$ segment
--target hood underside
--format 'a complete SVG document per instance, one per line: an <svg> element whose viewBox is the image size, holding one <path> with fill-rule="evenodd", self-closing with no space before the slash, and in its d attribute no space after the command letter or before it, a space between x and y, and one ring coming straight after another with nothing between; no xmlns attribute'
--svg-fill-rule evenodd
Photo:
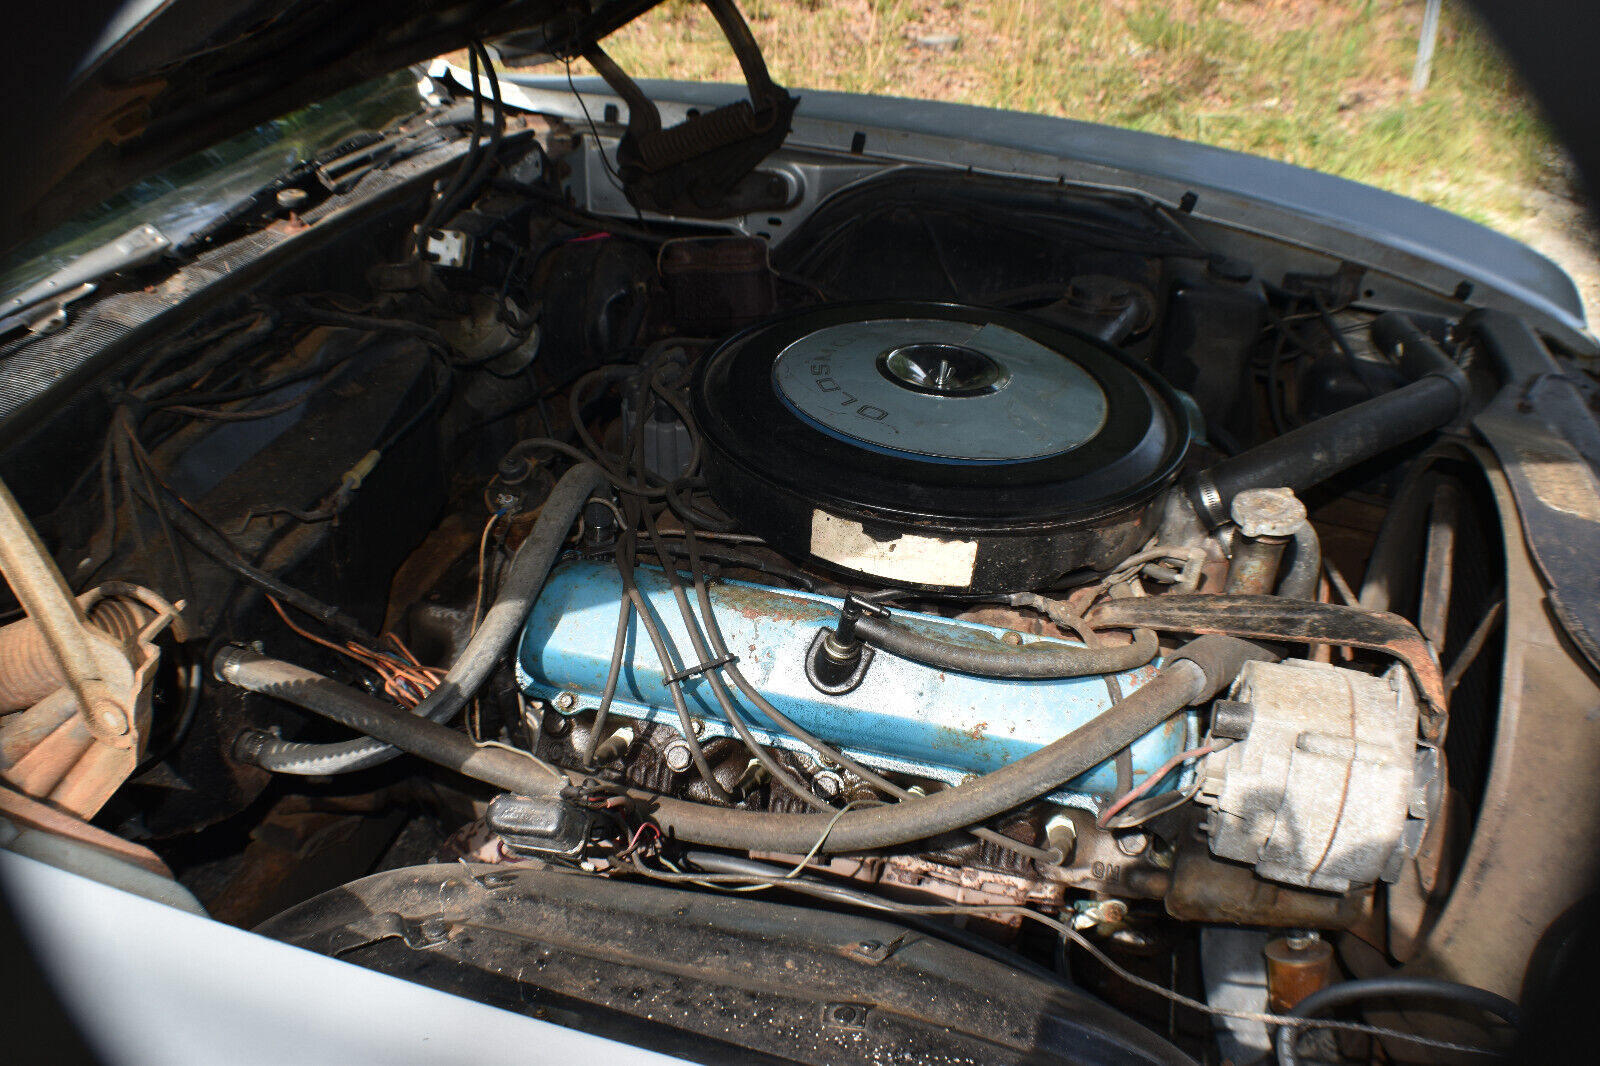
<svg viewBox="0 0 1600 1066"><path fill-rule="evenodd" d="M480 39L498 38L504 52L527 62L542 56L572 56L657 4L660 0L445 0L348 0L130 0L108 21L94 45L84 54L55 112L21 148L35 163L23 174L11 174L5 242L8 248L101 202L133 182L236 133L363 82Z"/></svg>

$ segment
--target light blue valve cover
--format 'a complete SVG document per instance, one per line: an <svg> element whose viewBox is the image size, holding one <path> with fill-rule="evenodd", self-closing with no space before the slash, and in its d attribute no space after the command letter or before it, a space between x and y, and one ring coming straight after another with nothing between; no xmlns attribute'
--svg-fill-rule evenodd
<svg viewBox="0 0 1600 1066"><path fill-rule="evenodd" d="M749 682L779 710L805 729L879 771L902 772L955 784L970 775L988 773L1088 723L1111 706L1105 677L1034 681L995 680L939 670L878 652L858 689L842 696L825 696L806 680L803 660L815 633L836 621L840 603L820 596L735 581L717 581L708 590L727 644ZM567 560L554 569L530 615L520 643L517 678L526 695L548 701L564 691L577 698L565 712L574 714L597 707L608 673L622 591L619 573L609 564ZM628 630L621 673L610 713L681 727L657 655L635 616ZM695 664L693 647L664 573L643 566L635 571L639 588L673 650L675 672ZM1190 716L1173 719L1132 745L1136 782L1191 745L1197 722ZM898 610L895 621L950 641L986 645L998 640L1004 629ZM1052 797L1059 802L1098 810L1116 793L1115 769L1109 760L1074 780ZM723 717L705 676L695 676L682 683L689 712L705 721L704 737L735 735ZM768 745L804 752L810 749L777 729L729 685L754 734ZM1158 667L1154 664L1118 675L1125 695L1147 682Z"/></svg>

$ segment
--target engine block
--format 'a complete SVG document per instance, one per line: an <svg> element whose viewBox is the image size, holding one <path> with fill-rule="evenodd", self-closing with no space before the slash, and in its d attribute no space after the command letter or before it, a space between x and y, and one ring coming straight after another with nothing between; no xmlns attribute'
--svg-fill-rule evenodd
<svg viewBox="0 0 1600 1066"><path fill-rule="evenodd" d="M1112 706L1107 677L1033 681L998 680L942 671L884 654L876 655L860 687L842 696L824 695L808 682L803 664L814 634L837 619L840 603L821 596L736 581L713 582L709 594L728 647L753 686L794 722L880 772L897 772L954 784L1020 758L1086 724ZM623 589L614 566L571 560L556 567L530 615L520 642L517 676L523 692L570 716L597 707L605 686ZM680 722L654 649L635 616L628 629L617 690L610 713L679 728ZM680 657L694 653L665 574L640 567L635 578L651 614ZM1193 743L1196 721L1180 717L1151 732L1132 746L1135 783ZM946 640L988 645L1008 632L986 625L909 612L896 612L896 621ZM1115 768L1108 762L1081 775L1051 796L1057 802L1098 811L1116 792ZM703 727L702 738L733 736L703 673L681 681L685 702ZM801 752L808 750L733 692L756 737L764 744ZM1117 675L1125 694L1145 683L1159 666L1155 663ZM675 665L679 673L698 664L680 659Z"/></svg>

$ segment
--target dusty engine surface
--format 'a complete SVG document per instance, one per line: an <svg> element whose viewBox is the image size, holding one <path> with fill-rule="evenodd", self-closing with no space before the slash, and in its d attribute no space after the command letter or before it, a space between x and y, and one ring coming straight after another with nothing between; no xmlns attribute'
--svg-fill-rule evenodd
<svg viewBox="0 0 1600 1066"><path fill-rule="evenodd" d="M961 305L880 301L825 305L757 321L721 343L659 342L633 372L615 371L625 401L611 438L633 476L662 485L660 512L590 508L581 557L556 564L519 634L515 682L541 724L537 753L559 765L613 773L632 786L703 803L783 812L933 793L992 775L1085 730L1190 652L1157 647L1150 630L1095 623L1096 603L1265 593L1307 598L1321 562L1314 531L1292 489L1235 487L1229 543L1172 520L1185 512L1176 480L1204 418L1146 366L1079 326ZM1274 665L1271 643L1245 646L1236 701L1166 715L1119 750L1057 775L1033 806L1000 819L999 836L936 854L892 856L855 867L851 877L943 898L1023 902L1067 901L1065 890L1089 888L1128 898L1176 898L1187 919L1248 917L1258 925L1341 927L1356 921L1375 882L1395 879L1439 800L1403 669L1387 682L1327 663L1308 673ZM1345 724L1327 688L1401 693L1402 708ZM541 846L519 807L489 813L525 853L568 854L568 839ZM1273 898L1227 885L1237 862L1279 886ZM1308 738L1293 710L1304 701L1332 708ZM689 381L685 404L663 386Z"/></svg>
<svg viewBox="0 0 1600 1066"><path fill-rule="evenodd" d="M692 893L709 929L754 890L814 909L796 953L856 979L900 950L878 920L892 918L1043 981L1068 976L1160 1033L1171 999L1230 995L1225 945L1270 932L1302 978L1337 936L1388 966L1414 957L1451 879L1453 834L1482 789L1494 726L1491 608L1500 556L1476 483L1451 466L1416 483L1372 462L1461 415L1471 391L1455 337L1429 320L1360 305L1348 270L1275 276L1205 250L1167 209L1108 191L903 169L852 185L773 241L674 219L609 217L574 206L584 139L529 126L507 132L499 176L422 229L394 206L335 255L307 256L218 320L130 360L82 404L111 427L97 448L71 409L47 426L53 453L82 467L70 485L33 463L7 472L57 550L56 624L128 674L113 696L128 726L110 745L75 715L71 684L31 616L0 630L0 651L30 683L0 694L0 774L18 789L116 831L222 919L320 948L393 918L398 924L360 949L373 965L526 1008L537 988L560 1007L589 974L645 967L616 943L634 913L683 914L671 894ZM510 966L587 898L617 887L588 945L545 973ZM762 930L745 925L734 939L758 990L786 983ZM875 914L843 949L826 941L830 920L859 907ZM475 976L461 986L416 953L437 949ZM684 1012L683 1030L724 1040L721 1017ZM651 1020L658 1007L618 994L605 1010ZM1343 577L1369 562L1380 606ZM745 1003L708 970L705 996ZM1367 391L1328 386L1330 360ZM460 898L460 913L423 915L429 900ZM1264 1048L1264 1025L1227 1052Z"/></svg>

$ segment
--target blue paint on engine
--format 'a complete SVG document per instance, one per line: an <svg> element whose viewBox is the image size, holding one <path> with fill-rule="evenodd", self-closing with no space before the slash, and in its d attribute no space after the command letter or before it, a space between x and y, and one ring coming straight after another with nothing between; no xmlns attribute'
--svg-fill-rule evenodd
<svg viewBox="0 0 1600 1066"><path fill-rule="evenodd" d="M718 581L709 592L729 649L752 685L794 722L872 767L957 783L969 775L986 773L1034 751L1097 717L1112 704L1104 677L1035 681L996 680L937 670L879 652L859 689L838 698L820 693L805 679L803 659L815 632L836 620L839 602L810 594L734 581ZM519 648L517 676L525 694L548 701L564 691L576 697L567 714L597 707L608 672L623 588L614 566L570 560L555 567L528 619ZM679 728L679 721L652 644L635 617L630 624L612 715L646 719ZM696 663L693 648L665 575L653 568L638 568L636 580L654 618L675 651L675 671ZM1147 735L1132 747L1136 782L1188 746L1196 722L1179 717ZM1004 629L897 610L895 620L952 641L993 644ZM1115 793L1115 770L1109 761L1074 780L1054 796L1060 802L1097 809ZM683 692L691 713L705 721L704 737L733 735L704 676L684 681ZM809 750L777 729L729 685L755 735L769 744L799 751ZM1154 664L1118 675L1125 694L1145 683L1158 667Z"/></svg>

